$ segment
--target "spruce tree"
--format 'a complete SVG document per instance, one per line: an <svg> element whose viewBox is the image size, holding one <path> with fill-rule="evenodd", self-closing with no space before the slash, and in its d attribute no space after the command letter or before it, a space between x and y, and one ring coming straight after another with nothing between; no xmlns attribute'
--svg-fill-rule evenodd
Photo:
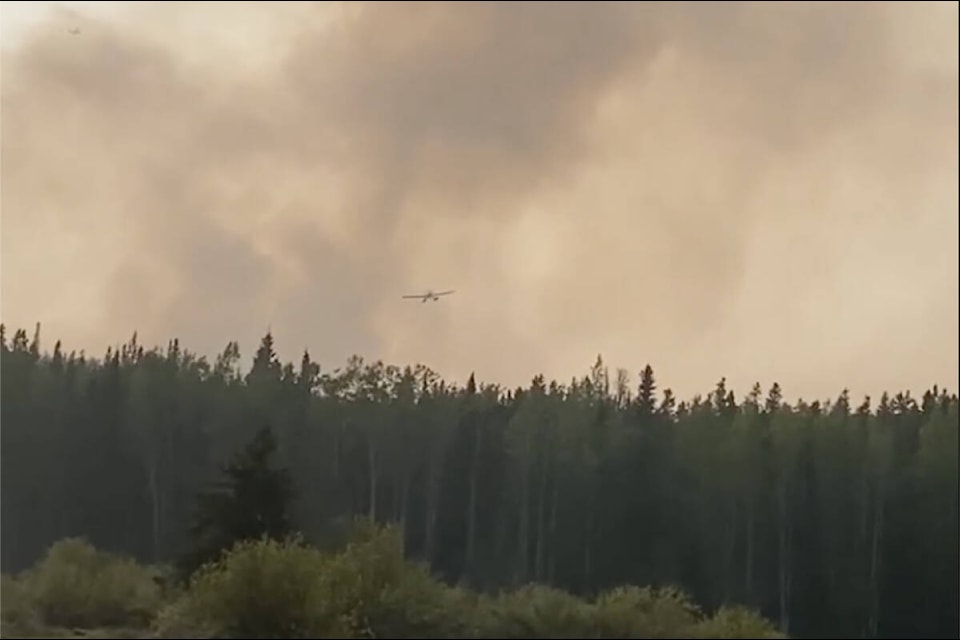
<svg viewBox="0 0 960 640"><path fill-rule="evenodd" d="M241 541L261 538L282 539L294 530L288 513L294 494L293 483L288 469L272 467L271 460L277 449L276 439L271 427L264 427L257 432L253 439L222 468L225 479L217 482L198 496L198 506L191 532L193 547L181 562L182 577L187 577L204 564L218 559L220 555Z"/></svg>

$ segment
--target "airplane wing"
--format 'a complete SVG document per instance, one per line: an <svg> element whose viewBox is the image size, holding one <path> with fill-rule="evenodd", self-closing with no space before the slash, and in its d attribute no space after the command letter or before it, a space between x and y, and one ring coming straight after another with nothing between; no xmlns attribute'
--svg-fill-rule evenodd
<svg viewBox="0 0 960 640"><path fill-rule="evenodd" d="M454 290L447 290L449 291L437 292L433 295L441 296L439 295L448 295L454 293Z"/></svg>
<svg viewBox="0 0 960 640"><path fill-rule="evenodd" d="M403 295L402 298L407 299L420 299L426 296L422 295Z"/></svg>

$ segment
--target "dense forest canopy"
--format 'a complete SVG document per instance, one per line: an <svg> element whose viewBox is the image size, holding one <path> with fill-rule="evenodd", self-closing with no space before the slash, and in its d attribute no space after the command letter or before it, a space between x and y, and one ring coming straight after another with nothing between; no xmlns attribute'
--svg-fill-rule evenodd
<svg viewBox="0 0 960 640"><path fill-rule="evenodd" d="M958 396L933 386L916 398L906 391L855 401L843 390L835 399L787 403L778 384L737 399L721 379L710 392L682 401L661 385L648 365L633 386L622 371L611 377L600 358L584 377L563 384L536 376L527 388L507 389L470 379L464 387L447 383L424 365L400 367L353 357L342 368L322 371L305 351L299 365L279 362L270 333L263 338L249 371L241 371L238 343L232 341L212 363L171 341L165 349L146 349L134 338L98 359L41 345L39 326L32 337L23 329L2 338L2 461L2 570L13 573L36 562L54 541L81 535L101 549L133 555L144 562L170 562L184 552L197 492L216 477L219 464L266 425L278 434L278 454L297 485L296 519L306 536L320 538L336 520L362 514L400 529L408 555L424 560L447 581L481 589L538 582L588 596L619 584L680 585L708 608L735 602L758 608L792 636L956 637L958 629Z"/></svg>

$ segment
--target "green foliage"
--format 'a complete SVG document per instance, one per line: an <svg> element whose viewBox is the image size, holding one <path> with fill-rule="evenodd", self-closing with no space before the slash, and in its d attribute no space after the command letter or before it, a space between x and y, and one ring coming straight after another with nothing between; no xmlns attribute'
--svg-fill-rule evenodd
<svg viewBox="0 0 960 640"><path fill-rule="evenodd" d="M159 615L156 628L161 637L180 637L184 633L201 633L209 637L301 638L305 637L350 638L380 637L401 638L441 638L466 633L472 613L469 597L458 589L451 589L434 579L423 566L405 560L398 534L393 529L359 525L355 530L357 535L340 554L330 555L307 546L298 537L281 541L266 539L240 542L216 562L206 565L194 574L188 591Z"/></svg>
<svg viewBox="0 0 960 640"><path fill-rule="evenodd" d="M82 539L66 539L52 546L43 560L19 579L23 590L20 596L46 625L71 626L90 628L101 626L144 625L155 615L161 604L160 590L154 579L154 573L131 560L99 551Z"/></svg>
<svg viewBox="0 0 960 640"><path fill-rule="evenodd" d="M351 637L385 637L396 638L449 637L463 624L464 599L462 593L448 588L433 578L425 566L405 560L402 539L398 531L391 527L382 527L358 520L353 528L354 537L342 552L331 559L320 581L318 608L324 611L327 619L336 618Z"/></svg>
<svg viewBox="0 0 960 640"><path fill-rule="evenodd" d="M288 471L270 466L277 447L276 439L271 428L261 428L246 446L235 454L230 462L222 468L227 479L200 495L196 520L192 529L194 547L182 563L183 574L187 576L206 563L216 560L222 553L241 541L257 539L264 536L274 539L281 539L292 531L288 512L293 495L293 484Z"/></svg>
<svg viewBox="0 0 960 640"><path fill-rule="evenodd" d="M616 588L601 595L596 602L596 618L599 637L608 638L676 638L687 637L687 633L700 619L700 611L681 590L672 588L658 589L630 586Z"/></svg>
<svg viewBox="0 0 960 640"><path fill-rule="evenodd" d="M501 594L495 598L488 600L479 617L481 624L479 632L481 638L576 638L593 637L594 622L593 607L568 593L555 589L538 585L527 585L516 590Z"/></svg>
<svg viewBox="0 0 960 640"><path fill-rule="evenodd" d="M152 562L169 562L192 545L188 574L240 540L282 539L291 528L289 485L297 481L296 522L309 540L321 540L334 522L360 513L403 530L405 551L426 565L409 565L381 529L361 523L327 555L316 608L359 634L441 629L453 636L489 633L496 612L551 634L549 608L565 596L536 590L487 598L441 586L423 567L450 582L492 589L532 582L583 596L626 584L677 584L707 610L738 602L775 619L778 628L798 637L944 637L960 626L957 396L934 386L917 402L901 391L861 402L842 392L835 401L790 402L781 386L755 387L739 403L723 379L708 392L681 401L645 366L632 386L623 371L612 381L602 358L586 374L564 384L537 376L527 387L507 391L475 379L464 390L421 365L403 368L353 357L343 369L321 368L304 352L299 368L279 361L271 335L263 339L252 368L241 372L239 346L234 342L210 365L172 340L166 348L147 351L134 339L100 359L70 352L31 329L6 331L0 357L3 491L0 554L4 571L16 573L37 562L65 530L86 536L97 547ZM613 635L670 633L684 609L662 591L625 589L562 611L570 628L586 616ZM193 545L186 539L195 498L220 463L264 423L276 433L234 457L220 486L203 494ZM696 620L688 633L725 634L750 618L721 609L717 616ZM190 616L189 597L163 612L169 626Z"/></svg>
<svg viewBox="0 0 960 640"><path fill-rule="evenodd" d="M192 576L188 591L159 615L156 627L162 637L182 637L181 633L201 633L209 637L253 637L264 638L309 637L331 630L331 625L315 607L321 578L329 561L323 554L306 546L297 538L280 541L265 538L239 542L216 562L205 565Z"/></svg>
<svg viewBox="0 0 960 640"><path fill-rule="evenodd" d="M777 631L769 621L764 619L754 612L743 607L733 606L721 607L712 617L701 621L691 628L688 638L717 639L778 639L788 637Z"/></svg>
<svg viewBox="0 0 960 640"><path fill-rule="evenodd" d="M586 602L568 593L539 585L529 585L514 591L483 600L478 612L478 638L600 638L621 639L658 638L782 638L767 621L748 610L736 607L722 608L712 617L704 618L699 608L680 590L673 588L656 589L627 586L614 589L602 594L594 603Z"/></svg>
<svg viewBox="0 0 960 640"><path fill-rule="evenodd" d="M0 617L5 629L12 627L19 629L38 627L40 622L23 580L4 574L0 579Z"/></svg>
<svg viewBox="0 0 960 640"><path fill-rule="evenodd" d="M53 547L42 563L19 579L3 576L3 627L20 635L61 637L60 627L91 629L84 637L143 637L149 617L157 613L150 628L156 638L746 638L780 638L768 623L746 609L724 608L707 620L680 590L625 587L608 591L592 603L555 588L532 584L494 596L482 596L440 583L423 565L404 559L401 535L396 529L356 520L352 539L338 553L327 553L305 544L300 536L240 541L218 559L195 572L188 587L160 611L156 572L94 549L81 540L64 540Z"/></svg>

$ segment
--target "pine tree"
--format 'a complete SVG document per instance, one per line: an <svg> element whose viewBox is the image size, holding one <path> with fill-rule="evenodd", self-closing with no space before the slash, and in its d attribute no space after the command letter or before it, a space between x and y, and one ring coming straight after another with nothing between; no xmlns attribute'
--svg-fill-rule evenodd
<svg viewBox="0 0 960 640"><path fill-rule="evenodd" d="M765 402L765 412L769 414L775 413L782 406L782 392L779 383L774 382L768 394L768 396Z"/></svg>
<svg viewBox="0 0 960 640"><path fill-rule="evenodd" d="M181 562L182 577L188 576L205 563L216 560L222 553L241 541L261 538L282 539L294 530L288 513L295 493L288 469L271 467L271 459L278 449L275 437L269 426L260 429L249 444L234 455L231 461L221 469L227 479L216 483L208 490L199 495L196 518L191 530L194 546Z"/></svg>
<svg viewBox="0 0 960 640"><path fill-rule="evenodd" d="M660 415L670 419L674 418L676 403L676 399L673 392L669 387L663 390L662 399L659 410Z"/></svg>
<svg viewBox="0 0 960 640"><path fill-rule="evenodd" d="M639 386L636 405L638 412L642 419L646 418L653 415L656 409L656 384L652 367L648 363L641 373L641 378Z"/></svg>
<svg viewBox="0 0 960 640"><path fill-rule="evenodd" d="M280 379L282 372L282 366L277 357L274 345L274 341L272 333L268 332L261 340L261 344L255 355L251 370L247 376L246 381L248 385L263 381L268 381L272 382Z"/></svg>

